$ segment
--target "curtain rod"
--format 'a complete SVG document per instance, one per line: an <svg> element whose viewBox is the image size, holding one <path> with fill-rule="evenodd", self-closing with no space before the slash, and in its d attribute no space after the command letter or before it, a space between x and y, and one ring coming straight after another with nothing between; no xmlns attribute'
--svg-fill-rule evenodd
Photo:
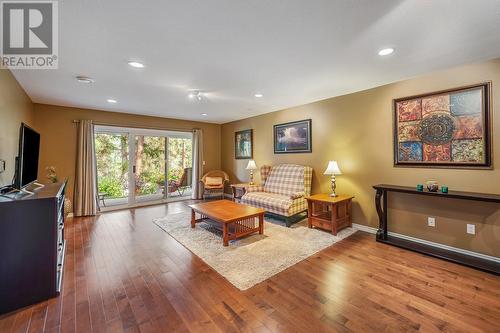
<svg viewBox="0 0 500 333"><path fill-rule="evenodd" d="M149 126L129 125L111 124L113 123L97 122L93 121L91 122L95 125L108 126L117 127L134 128L141 129L162 130L169 131L188 132L192 132L196 130L201 128L186 129L176 128L169 128L159 127ZM80 120L73 120L72 123L80 123Z"/></svg>

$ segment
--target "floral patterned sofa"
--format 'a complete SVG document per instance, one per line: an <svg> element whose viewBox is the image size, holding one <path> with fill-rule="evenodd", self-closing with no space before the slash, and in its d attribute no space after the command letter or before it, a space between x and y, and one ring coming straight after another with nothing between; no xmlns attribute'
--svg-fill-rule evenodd
<svg viewBox="0 0 500 333"><path fill-rule="evenodd" d="M262 166L260 170L261 174L261 185L249 187L241 199L241 203L264 209L269 213L283 217L288 228L293 223L302 219L301 213L307 211L307 204L305 197L311 194L312 171L311 167L292 164L282 164L273 167L269 166Z"/></svg>

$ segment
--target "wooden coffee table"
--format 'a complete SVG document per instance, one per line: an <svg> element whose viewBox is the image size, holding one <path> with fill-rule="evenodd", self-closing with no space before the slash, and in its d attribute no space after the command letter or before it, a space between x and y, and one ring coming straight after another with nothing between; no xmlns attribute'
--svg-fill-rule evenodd
<svg viewBox="0 0 500 333"><path fill-rule="evenodd" d="M264 229L263 223L265 210L234 202L227 200L212 201L189 205L191 209L191 227L195 229L195 224L204 220L209 219L222 226L223 236L223 245L228 246L229 240L233 240L256 232L263 235ZM196 213L202 216L196 220ZM255 218L258 218L258 224L256 224Z"/></svg>

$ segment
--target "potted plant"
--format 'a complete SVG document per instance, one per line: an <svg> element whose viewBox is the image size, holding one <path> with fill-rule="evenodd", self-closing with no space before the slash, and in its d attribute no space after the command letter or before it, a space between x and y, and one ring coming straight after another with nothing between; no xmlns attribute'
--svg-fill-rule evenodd
<svg viewBox="0 0 500 333"><path fill-rule="evenodd" d="M56 183L58 182L58 178L56 170L57 169L53 166L50 166L46 167L46 173L47 171L46 178L52 183ZM72 213L73 209L71 200L69 198L65 197L64 204L64 212L65 216L68 216L68 214ZM67 179L66 178L65 183L67 183Z"/></svg>

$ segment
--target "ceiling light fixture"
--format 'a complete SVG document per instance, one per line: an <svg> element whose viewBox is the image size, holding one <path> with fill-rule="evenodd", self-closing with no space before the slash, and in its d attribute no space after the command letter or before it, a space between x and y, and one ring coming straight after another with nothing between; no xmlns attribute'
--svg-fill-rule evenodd
<svg viewBox="0 0 500 333"><path fill-rule="evenodd" d="M130 61L129 60L128 65L135 68L143 68L145 67L143 63L135 61Z"/></svg>
<svg viewBox="0 0 500 333"><path fill-rule="evenodd" d="M91 78L84 76L77 76L76 79L79 83L90 84L95 82L95 80Z"/></svg>
<svg viewBox="0 0 500 333"><path fill-rule="evenodd" d="M205 113L200 114L203 116L207 116L209 114Z"/></svg>
<svg viewBox="0 0 500 333"><path fill-rule="evenodd" d="M263 96L263 94L261 93L256 93L254 96L257 98L262 98Z"/></svg>
<svg viewBox="0 0 500 333"><path fill-rule="evenodd" d="M378 55L382 56L386 56L392 54L394 52L394 48L383 48L385 49L381 49L378 53Z"/></svg>
<svg viewBox="0 0 500 333"><path fill-rule="evenodd" d="M191 91L188 95L189 98L192 99L196 98L197 99L200 101L201 101L203 96L205 96L205 94L199 91Z"/></svg>
<svg viewBox="0 0 500 333"><path fill-rule="evenodd" d="M107 102L110 103L114 104L117 103L117 100L113 99L107 99Z"/></svg>

